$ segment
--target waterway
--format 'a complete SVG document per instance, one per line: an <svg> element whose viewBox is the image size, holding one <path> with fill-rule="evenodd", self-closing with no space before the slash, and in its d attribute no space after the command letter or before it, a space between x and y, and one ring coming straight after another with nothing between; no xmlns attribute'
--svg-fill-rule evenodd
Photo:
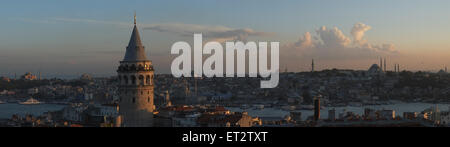
<svg viewBox="0 0 450 147"><path fill-rule="evenodd" d="M437 106L440 111L449 111L450 104L443 104L421 103L395 103L397 104L379 105L357 106L332 107L325 107L320 110L320 119L328 119L328 110L332 109L336 109L336 117L338 117L339 113L348 112L353 112L360 115L364 114L364 108L368 108L376 110L383 110L381 109L390 110L394 110L397 116L403 116L403 112L421 112L429 108ZM235 112L241 112L246 111L250 115L254 117L283 117L290 114L290 111L274 108L255 109L251 108L245 110L238 107L227 107L230 111ZM312 110L295 110L292 112L301 112L302 120L306 120L308 117L313 115L314 111Z"/></svg>
<svg viewBox="0 0 450 147"><path fill-rule="evenodd" d="M8 103L4 104L0 104L0 119L6 119L11 118L12 115L17 114L21 116L24 116L28 114L32 114L33 116L37 116L41 115L46 112L60 110L65 107L65 105L49 104L26 105L23 105L15 103Z"/></svg>

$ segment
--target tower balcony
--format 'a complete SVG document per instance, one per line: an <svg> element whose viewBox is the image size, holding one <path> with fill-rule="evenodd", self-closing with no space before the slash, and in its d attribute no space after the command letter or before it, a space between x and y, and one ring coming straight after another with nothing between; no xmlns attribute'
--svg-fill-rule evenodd
<svg viewBox="0 0 450 147"><path fill-rule="evenodd" d="M153 66L144 67L142 66L137 67L133 66L121 66L123 65L119 66L117 70L115 71L120 72L140 72L145 71L143 72L148 71L154 71L154 70Z"/></svg>

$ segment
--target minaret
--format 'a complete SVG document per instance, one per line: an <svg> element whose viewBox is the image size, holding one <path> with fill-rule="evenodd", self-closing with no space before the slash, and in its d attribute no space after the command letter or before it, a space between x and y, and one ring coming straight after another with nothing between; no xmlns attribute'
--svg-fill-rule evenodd
<svg viewBox="0 0 450 147"><path fill-rule="evenodd" d="M384 58L384 67L383 65L384 69L384 72L388 71L386 69L386 58Z"/></svg>
<svg viewBox="0 0 450 147"><path fill-rule="evenodd" d="M149 127L153 126L153 112L155 108L154 103L154 81L153 83L154 72L152 62L148 60L145 54L144 46L142 45L138 29L136 25L136 13L134 16L134 26L130 40L125 53L124 59L120 61L120 65L117 70L119 83L118 89L119 93L119 98L120 114L123 119L122 126L127 127Z"/></svg>
<svg viewBox="0 0 450 147"><path fill-rule="evenodd" d="M398 72L397 69L397 64L394 64L394 72L397 73Z"/></svg>
<svg viewBox="0 0 450 147"><path fill-rule="evenodd" d="M312 59L311 68L311 72L314 72L314 59Z"/></svg>
<svg viewBox="0 0 450 147"><path fill-rule="evenodd" d="M383 69L383 62L381 56L380 58L380 70L382 73Z"/></svg>

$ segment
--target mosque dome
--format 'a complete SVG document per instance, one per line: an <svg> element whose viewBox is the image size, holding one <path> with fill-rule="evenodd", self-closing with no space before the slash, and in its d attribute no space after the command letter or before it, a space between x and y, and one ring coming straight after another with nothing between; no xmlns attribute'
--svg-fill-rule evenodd
<svg viewBox="0 0 450 147"><path fill-rule="evenodd" d="M381 71L381 69L377 64L373 64L368 70L369 73L373 73Z"/></svg>

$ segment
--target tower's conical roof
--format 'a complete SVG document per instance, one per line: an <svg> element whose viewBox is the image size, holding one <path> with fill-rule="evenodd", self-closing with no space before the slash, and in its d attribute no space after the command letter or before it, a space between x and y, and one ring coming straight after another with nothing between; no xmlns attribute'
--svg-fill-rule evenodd
<svg viewBox="0 0 450 147"><path fill-rule="evenodd" d="M140 61L147 60L145 53L145 50L143 45L142 45L138 29L136 25L136 16L135 18L135 22L131 37L128 45L126 49L125 58L124 56L124 61Z"/></svg>

